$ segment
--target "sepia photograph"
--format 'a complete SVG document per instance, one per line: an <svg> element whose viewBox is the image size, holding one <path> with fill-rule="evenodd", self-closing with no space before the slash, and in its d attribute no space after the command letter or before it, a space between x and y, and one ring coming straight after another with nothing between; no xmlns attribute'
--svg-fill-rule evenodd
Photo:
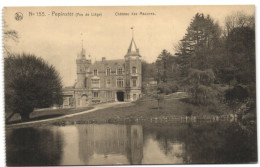
<svg viewBox="0 0 260 167"><path fill-rule="evenodd" d="M175 6L167 5L165 6L125 6L51 7L6 7L2 8L3 36L4 96L5 152L6 166L33 166L142 165L207 164L258 164L257 143L256 81L255 5L193 5Z"/></svg>

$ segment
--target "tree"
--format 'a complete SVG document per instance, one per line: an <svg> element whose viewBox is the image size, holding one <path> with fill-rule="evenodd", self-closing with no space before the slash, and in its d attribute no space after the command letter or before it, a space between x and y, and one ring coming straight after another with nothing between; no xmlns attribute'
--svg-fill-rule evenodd
<svg viewBox="0 0 260 167"><path fill-rule="evenodd" d="M229 52L228 56L230 61L228 66L233 66L234 68L234 80L235 78L238 83L241 83L247 85L251 83L255 83L255 31L252 29L248 27L242 27L238 28L235 28L230 32L228 37L227 38L228 52Z"/></svg>
<svg viewBox="0 0 260 167"><path fill-rule="evenodd" d="M53 66L48 65L45 61L40 58L35 57L34 55L29 55L24 54L20 55L11 55L4 59L4 64L5 100L5 109L6 113L12 113L12 115L16 113L20 114L22 121L27 121L31 112L33 112L34 108L50 107L54 104L60 104L62 99L61 92L62 85L61 84L61 80L58 73Z"/></svg>
<svg viewBox="0 0 260 167"><path fill-rule="evenodd" d="M187 27L187 32L183 38L178 44L175 48L177 52L177 60L179 67L181 77L187 77L190 68L193 68L203 70L211 68L211 60L218 50L218 46L220 42L221 30L219 26L209 15L205 18L204 14L197 13L191 22L188 28Z"/></svg>
<svg viewBox="0 0 260 167"><path fill-rule="evenodd" d="M7 43L10 41L8 40L11 40L15 42L18 42L19 37L17 31L9 29L9 28L5 21L4 22L4 34L3 32L4 40L3 38L4 42L4 53L5 55L9 55L11 54L10 52L10 48Z"/></svg>
<svg viewBox="0 0 260 167"><path fill-rule="evenodd" d="M213 90L212 87L213 81L214 83L215 76L212 70L203 70L205 71L194 69L190 69L189 75L187 79L187 80L189 87L188 91L190 94L192 99L192 103L197 104L201 104L205 105L209 104L214 97L215 95Z"/></svg>
<svg viewBox="0 0 260 167"><path fill-rule="evenodd" d="M164 95L160 94L157 92L157 94L153 94L152 97L157 100L157 108L158 110L162 107L160 107L160 103L163 102L164 98Z"/></svg>
<svg viewBox="0 0 260 167"><path fill-rule="evenodd" d="M242 12L237 12L230 15L225 18L224 36L223 49L224 49L221 58L223 63L217 63L222 66L219 68L219 73L217 76L223 83L227 83L230 85L245 83L245 78L249 82L256 82L251 78L255 78L255 19L254 15L248 15Z"/></svg>
<svg viewBox="0 0 260 167"><path fill-rule="evenodd" d="M248 27L252 29L255 29L255 19L254 15L248 15L240 11L235 13L234 13L230 15L225 18L225 24L224 35L227 37L234 28Z"/></svg>
<svg viewBox="0 0 260 167"><path fill-rule="evenodd" d="M174 70L173 72L174 67L174 63L175 59L171 54L171 53L164 49L161 53L157 58L156 62L157 80L159 84L161 82L159 81L165 82L170 81L174 74Z"/></svg>
<svg viewBox="0 0 260 167"><path fill-rule="evenodd" d="M149 63L143 60L142 61L142 80L145 81L150 78L154 78L156 75L155 63Z"/></svg>

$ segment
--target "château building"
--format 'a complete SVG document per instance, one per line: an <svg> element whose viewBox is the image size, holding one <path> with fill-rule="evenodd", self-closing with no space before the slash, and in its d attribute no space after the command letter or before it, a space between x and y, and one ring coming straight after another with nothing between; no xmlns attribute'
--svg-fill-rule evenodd
<svg viewBox="0 0 260 167"><path fill-rule="evenodd" d="M99 61L95 61L94 63L87 57L83 48L79 54L76 60L77 68L77 78L76 82L73 87L63 89L63 107L81 107L88 106L89 104L106 102L119 101L134 101L141 97L141 92L142 81L141 60L141 56L134 40L134 38L131 39L130 45L124 58L120 59L112 60L108 60L104 57Z"/></svg>

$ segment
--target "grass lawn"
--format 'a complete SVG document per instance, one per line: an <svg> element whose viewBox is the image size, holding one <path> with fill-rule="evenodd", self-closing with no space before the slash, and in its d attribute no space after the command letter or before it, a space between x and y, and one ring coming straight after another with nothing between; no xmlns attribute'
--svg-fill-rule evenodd
<svg viewBox="0 0 260 167"><path fill-rule="evenodd" d="M64 118L47 122L47 124L54 124L59 125L79 123L107 123L128 122L132 122L136 121L136 119L140 120L163 119L173 119L183 117L190 115L200 118L216 115L226 112L227 114L227 109L222 107L221 105L213 106L200 106L187 103L178 98L186 96L178 94L173 94L173 96L171 95L164 96L164 100L160 104L158 109L158 102L153 98L149 96L145 96L137 101L132 103L124 103L108 108L97 110L92 112L74 116L68 118ZM31 120L38 120L56 117L88 110L94 107L86 107L88 108L72 109L64 109L50 110L34 111L31 115ZM20 116L17 114L15 119L10 121L8 124L11 124L20 122Z"/></svg>
<svg viewBox="0 0 260 167"><path fill-rule="evenodd" d="M127 106L121 105L105 109L98 110L94 112L89 113L60 120L58 121L63 121L67 122L74 121L93 121L99 123L109 122L109 120L116 120L135 119L139 118L143 119L160 118L180 116L186 116L188 112L192 112L192 116L202 116L217 115L214 113L209 112L210 108L203 106L197 106L183 102L179 99L166 99L160 103L160 108L158 109L158 102L150 97L146 97Z"/></svg>
<svg viewBox="0 0 260 167"><path fill-rule="evenodd" d="M30 114L30 121L41 120L51 118L57 117L70 114L76 113L92 109L94 107L85 107L83 108L76 108L78 109L73 108L51 109L47 109L39 110L35 111ZM21 123L21 118L19 114L15 114L7 124Z"/></svg>

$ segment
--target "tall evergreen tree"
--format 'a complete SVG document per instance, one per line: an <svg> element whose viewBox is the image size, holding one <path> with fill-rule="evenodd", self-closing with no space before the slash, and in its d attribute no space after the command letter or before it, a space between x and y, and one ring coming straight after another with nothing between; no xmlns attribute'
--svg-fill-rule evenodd
<svg viewBox="0 0 260 167"><path fill-rule="evenodd" d="M172 57L171 53L164 49L161 53L157 58L156 62L157 74L157 80L158 82L162 81L163 82L167 82L171 77L170 78L171 74L171 67L173 56Z"/></svg>
<svg viewBox="0 0 260 167"><path fill-rule="evenodd" d="M188 71L190 68L194 68L202 70L210 68L211 66L210 61L211 63L211 56L220 42L221 30L218 24L213 21L208 14L207 18L206 16L205 18L204 14L197 13L191 22L188 28L187 27L187 32L183 38L180 42L177 48L178 62L180 71L182 76L185 77L188 75Z"/></svg>

